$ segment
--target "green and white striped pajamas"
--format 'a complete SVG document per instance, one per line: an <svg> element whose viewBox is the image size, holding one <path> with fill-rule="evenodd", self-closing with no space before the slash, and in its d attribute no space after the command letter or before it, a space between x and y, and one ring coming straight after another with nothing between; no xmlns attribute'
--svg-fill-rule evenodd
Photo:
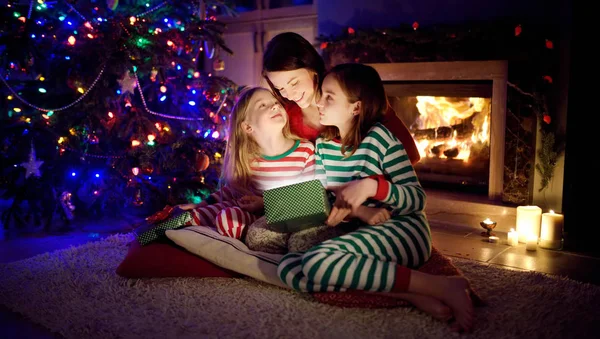
<svg viewBox="0 0 600 339"><path fill-rule="evenodd" d="M405 266L409 268L417 268L428 260L431 252L431 236L428 222L423 212L426 198L403 146L387 128L380 124L375 124L352 156L344 157L341 153L341 144L336 140L326 141L319 137L316 142L316 175L326 187L330 188L343 185L350 181L370 177L375 178L379 182L376 196L366 201L365 205L372 207L386 207L391 210L392 218L381 224L360 226L356 231L326 241L303 253L290 253L283 257L278 267L278 273L283 282L294 289L307 292L328 291L343 291L347 289L355 289L371 291L390 291L395 284L397 265Z"/></svg>

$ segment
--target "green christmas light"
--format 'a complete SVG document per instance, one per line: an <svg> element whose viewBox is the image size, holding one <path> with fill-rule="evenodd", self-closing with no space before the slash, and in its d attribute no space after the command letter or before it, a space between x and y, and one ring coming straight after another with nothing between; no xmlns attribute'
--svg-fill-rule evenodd
<svg viewBox="0 0 600 339"><path fill-rule="evenodd" d="M50 117L55 113L53 111L49 111L45 114L49 117Z"/></svg>
<svg viewBox="0 0 600 339"><path fill-rule="evenodd" d="M38 89L40 93L46 93L47 92L44 88L40 88Z"/></svg>
<svg viewBox="0 0 600 339"><path fill-rule="evenodd" d="M64 16L60 16L59 19L61 22L65 20L66 17Z"/></svg>

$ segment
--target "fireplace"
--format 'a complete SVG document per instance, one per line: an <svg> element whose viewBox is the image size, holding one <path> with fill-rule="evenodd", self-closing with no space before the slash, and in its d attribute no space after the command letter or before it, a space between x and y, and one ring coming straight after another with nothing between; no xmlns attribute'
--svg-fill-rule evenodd
<svg viewBox="0 0 600 339"><path fill-rule="evenodd" d="M487 193L488 199L501 200L503 184L506 101L507 61L469 61L462 62L389 63L385 64L371 64L379 73L383 81L390 104L400 119L408 126L421 154L421 161L415 165L415 170L424 186L441 187L466 191Z"/></svg>

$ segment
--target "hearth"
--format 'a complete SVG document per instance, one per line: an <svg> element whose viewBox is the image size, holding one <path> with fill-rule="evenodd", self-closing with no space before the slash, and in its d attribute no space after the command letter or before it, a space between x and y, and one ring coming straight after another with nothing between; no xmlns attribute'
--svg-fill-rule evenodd
<svg viewBox="0 0 600 339"><path fill-rule="evenodd" d="M382 64L371 64L379 73L382 78L390 104L398 116L409 128L416 142L421 155L421 161L414 166L423 186L487 194L488 198L495 200L501 199L503 183L506 106L506 93L507 63L503 61L396 63Z"/></svg>

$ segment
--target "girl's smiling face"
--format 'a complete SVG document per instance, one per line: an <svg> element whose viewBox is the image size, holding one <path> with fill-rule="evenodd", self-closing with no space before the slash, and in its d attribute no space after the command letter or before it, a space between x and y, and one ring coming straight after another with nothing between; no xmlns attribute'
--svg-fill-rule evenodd
<svg viewBox="0 0 600 339"><path fill-rule="evenodd" d="M359 102L351 103L348 97L342 89L337 79L333 75L328 75L324 80L321 88L322 90L322 95L317 104L320 115L320 124L328 126L334 126L341 128L350 124L352 120L357 113Z"/></svg>
<svg viewBox="0 0 600 339"><path fill-rule="evenodd" d="M251 129L250 133L259 133L264 135L276 133L280 133L287 122L288 118L287 114L276 98L267 89L256 91L250 100L248 107L247 117L245 121L246 125Z"/></svg>

